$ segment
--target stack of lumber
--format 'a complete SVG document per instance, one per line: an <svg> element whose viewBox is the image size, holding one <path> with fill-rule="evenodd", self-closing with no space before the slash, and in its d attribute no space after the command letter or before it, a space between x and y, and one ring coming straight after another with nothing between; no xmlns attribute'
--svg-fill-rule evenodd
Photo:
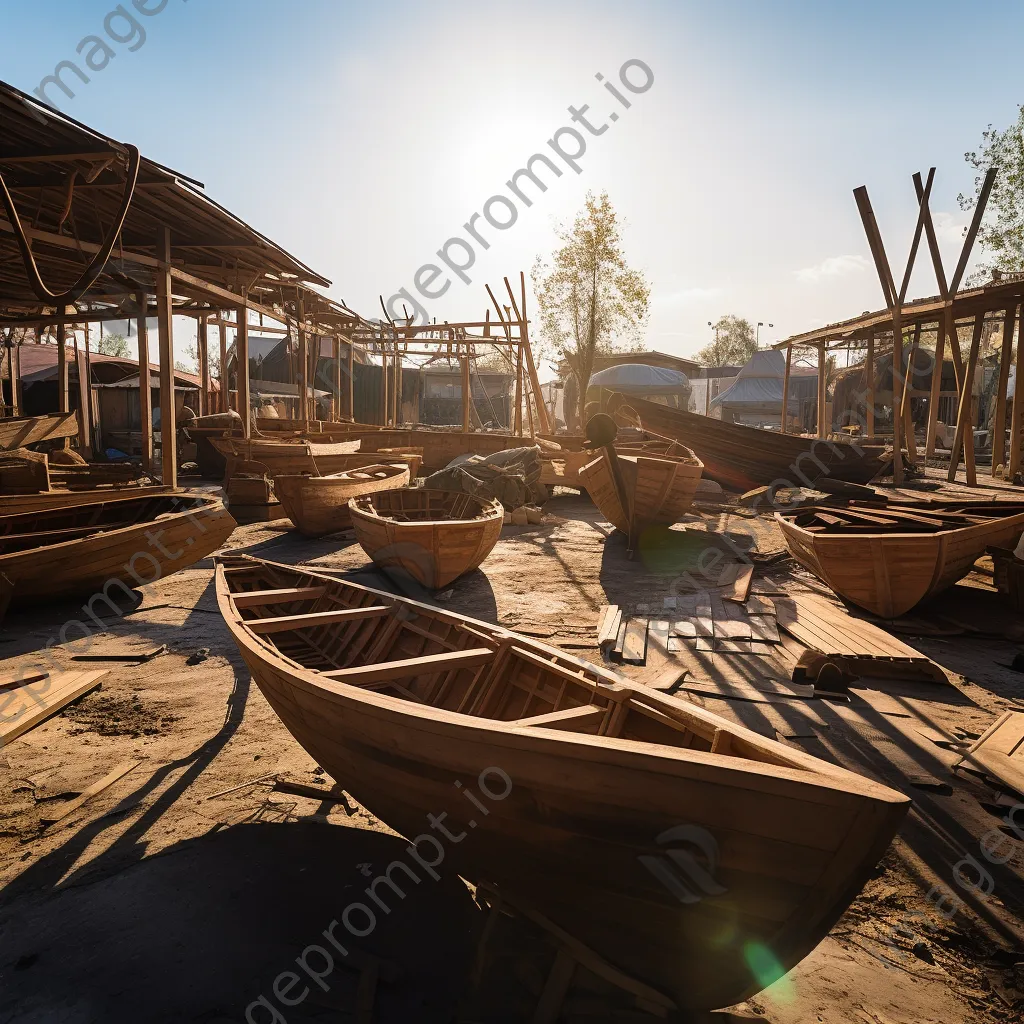
<svg viewBox="0 0 1024 1024"><path fill-rule="evenodd" d="M19 674L0 679L0 746L5 745L32 729L86 694L100 687L100 678L106 674L105 670L74 671L52 673Z"/></svg>

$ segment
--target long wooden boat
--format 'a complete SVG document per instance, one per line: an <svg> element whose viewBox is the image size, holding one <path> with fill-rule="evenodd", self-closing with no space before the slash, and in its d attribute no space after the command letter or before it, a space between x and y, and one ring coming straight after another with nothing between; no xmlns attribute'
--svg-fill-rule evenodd
<svg viewBox="0 0 1024 1024"><path fill-rule="evenodd" d="M137 497L179 493L184 490L157 484L139 486L127 491L115 491L105 488L86 490L50 490L32 494L4 495L0 499L0 513L5 514L46 510L56 508L65 508L96 503L108 502L117 497Z"/></svg>
<svg viewBox="0 0 1024 1024"><path fill-rule="evenodd" d="M219 498L186 492L154 494L111 495L91 502L0 515L0 605L13 601L13 606L36 600L93 594L123 594L123 587L111 587L113 581L131 588L156 581L189 566L221 546L236 525Z"/></svg>
<svg viewBox="0 0 1024 1024"><path fill-rule="evenodd" d="M504 512L498 500L487 501L463 492L451 492L425 488L407 488L400 490L388 490L353 498L349 504L352 523L358 541L368 556L389 574L405 579L410 577L424 587L438 589L481 564L496 544L502 528Z"/></svg>
<svg viewBox="0 0 1024 1024"><path fill-rule="evenodd" d="M615 527L632 538L653 525L670 525L678 521L691 507L703 470L702 462L690 451L685 455L658 455L615 453L625 494L620 494L607 455L602 454L585 465L579 472L579 478L597 507ZM627 504L623 508L623 496Z"/></svg>
<svg viewBox="0 0 1024 1024"><path fill-rule="evenodd" d="M886 461L886 449L879 446L860 446L844 441L809 438L730 423L613 392L603 392L602 407L625 422L638 420L643 428L674 439L692 448L704 464L704 474L724 486L742 491L777 482L788 482L792 486L811 486L823 476L865 485L881 471Z"/></svg>
<svg viewBox="0 0 1024 1024"><path fill-rule="evenodd" d="M40 416L0 418L0 449L5 450L23 447L40 442L77 436L79 430L77 412L68 412Z"/></svg>
<svg viewBox="0 0 1024 1024"><path fill-rule="evenodd" d="M512 902L535 910L628 976L646 985L664 1006L703 1011L745 1000L796 964L825 936L868 879L904 817L910 802L901 794L559 650L489 623L294 567L237 556L218 559L216 597L228 627L257 684L286 727L311 756L376 815L406 837L437 834L440 849L424 857L475 882L495 884ZM429 828L428 815L442 818L445 835Z"/></svg>
<svg viewBox="0 0 1024 1024"><path fill-rule="evenodd" d="M376 464L326 476L298 475L278 475L274 480L275 492L285 511L300 533L310 537L317 537L351 528L352 520L348 505L351 498L379 491L396 489L408 486L410 479L410 468L406 465L390 465Z"/></svg>
<svg viewBox="0 0 1024 1024"><path fill-rule="evenodd" d="M1013 548L1024 530L1024 503L1002 502L941 502L898 505L851 504L845 507L811 506L775 514L791 554L840 596L878 616L896 618L963 578L988 546Z"/></svg>

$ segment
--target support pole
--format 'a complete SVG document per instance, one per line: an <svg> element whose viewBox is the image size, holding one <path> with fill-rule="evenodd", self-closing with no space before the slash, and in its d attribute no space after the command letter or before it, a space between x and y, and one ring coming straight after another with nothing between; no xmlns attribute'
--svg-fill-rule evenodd
<svg viewBox="0 0 1024 1024"><path fill-rule="evenodd" d="M538 428L540 433L552 433L552 428L547 413L546 407L541 399L541 390L529 339L526 303L525 273L520 272L521 300L518 310L521 342L525 349L526 362L532 390L536 399Z"/></svg>
<svg viewBox="0 0 1024 1024"><path fill-rule="evenodd" d="M92 458L91 430L91 390L87 360L85 351L78 346L76 335L75 348L76 363L78 378L78 429L78 446L83 458L88 460Z"/></svg>
<svg viewBox="0 0 1024 1024"><path fill-rule="evenodd" d="M786 352L786 359L783 383L782 411L781 424L780 428L782 433L788 433L788 422L789 394L791 372L792 354L793 345L788 345ZM710 387L710 380L708 380L708 387Z"/></svg>
<svg viewBox="0 0 1024 1024"><path fill-rule="evenodd" d="M984 313L978 313L975 320L970 351L965 368L963 387L961 391L956 429L946 481L955 481L962 448L965 466L967 486L977 486L974 453L973 422L973 381L984 325Z"/></svg>
<svg viewBox="0 0 1024 1024"><path fill-rule="evenodd" d="M523 347L521 342L517 349L514 419L514 433L520 437L522 434L522 405L523 383Z"/></svg>
<svg viewBox="0 0 1024 1024"><path fill-rule="evenodd" d="M920 344L921 325L919 321L915 326L913 338L909 350L906 368L903 374L903 391L901 405L904 435L909 464L916 464L917 458L916 441L911 409L911 401L913 389L912 382L916 375L915 364L915 356Z"/></svg>
<svg viewBox="0 0 1024 1024"><path fill-rule="evenodd" d="M229 395L229 383L227 371L228 357L227 328L224 314L222 311L219 329L219 343L220 357L219 380L220 391L219 400L219 411L228 412L230 408Z"/></svg>
<svg viewBox="0 0 1024 1024"><path fill-rule="evenodd" d="M139 358L139 398L141 439L140 443L143 468L150 472L153 468L153 428L148 329L147 315L148 301L146 294L141 292L134 295L139 312L136 318L137 342Z"/></svg>
<svg viewBox="0 0 1024 1024"><path fill-rule="evenodd" d="M339 336L335 336L333 340L334 384L334 405L332 418L334 422L340 422L342 405L341 384L342 377L341 368L341 344Z"/></svg>
<svg viewBox="0 0 1024 1024"><path fill-rule="evenodd" d="M157 286L157 317L158 321L161 437L161 481L166 486L177 487L176 416L174 386L174 364L170 230L164 226L157 237L157 254L160 261L156 276Z"/></svg>
<svg viewBox="0 0 1024 1024"><path fill-rule="evenodd" d="M925 454L926 459L934 456L940 397L942 372L944 360L945 334L943 319L936 322L936 336L933 366L928 407L928 421Z"/></svg>
<svg viewBox="0 0 1024 1024"><path fill-rule="evenodd" d="M206 315L199 316L197 336L197 350L200 374L199 415L205 415L211 412L210 405L210 380L208 350L208 325Z"/></svg>
<svg viewBox="0 0 1024 1024"><path fill-rule="evenodd" d="M899 307L897 306L893 315L892 390L893 461L893 478L894 486L903 485L903 459L902 400L904 388L903 355L903 332Z"/></svg>
<svg viewBox="0 0 1024 1024"><path fill-rule="evenodd" d="M462 427L463 432L470 432L472 400L468 348L467 344L460 352L462 387L463 422Z"/></svg>
<svg viewBox="0 0 1024 1024"><path fill-rule="evenodd" d="M10 351L11 381L11 393L12 415L19 416L23 407L22 396L21 368L20 363L21 346L24 342L24 332L21 339L14 343Z"/></svg>
<svg viewBox="0 0 1024 1024"><path fill-rule="evenodd" d="M823 342L818 347L818 370L817 393L817 435L820 440L826 437L826 425L825 421L827 397L826 378L826 346Z"/></svg>
<svg viewBox="0 0 1024 1024"><path fill-rule="evenodd" d="M348 406L347 411L349 416L353 421L355 420L354 411L354 343L350 337L348 345L348 354L347 358L348 374Z"/></svg>
<svg viewBox="0 0 1024 1024"><path fill-rule="evenodd" d="M249 349L248 307L242 306L236 309L237 328L236 333L236 380L238 412L242 420L243 437L250 438L251 432L252 415L250 404Z"/></svg>
<svg viewBox="0 0 1024 1024"><path fill-rule="evenodd" d="M396 332L395 339L395 356L393 396L393 423L396 428L400 425L401 393L402 391L402 359L399 345L399 341Z"/></svg>
<svg viewBox="0 0 1024 1024"><path fill-rule="evenodd" d="M991 474L995 478L1000 465L1005 468L1006 452L1006 406L1009 372L1012 355L1012 346L1016 313L1016 307L1012 306L1004 312L1000 366L996 394L996 404L994 422L992 426L992 465Z"/></svg>
<svg viewBox="0 0 1024 1024"><path fill-rule="evenodd" d="M56 327L57 353L58 390L59 412L64 413L69 412L69 372L67 363L66 342L66 326L62 323Z"/></svg>
<svg viewBox="0 0 1024 1024"><path fill-rule="evenodd" d="M298 368L297 390L300 398L298 412L305 430L309 431L308 374L308 367L309 363L306 331L304 323L304 304L300 295L297 299L297 309L296 314L297 322L298 356L297 360Z"/></svg>
<svg viewBox="0 0 1024 1024"><path fill-rule="evenodd" d="M868 336L866 358L866 400L865 433L867 437L873 437L875 432L875 373L874 369L875 335L872 331Z"/></svg>
<svg viewBox="0 0 1024 1024"><path fill-rule="evenodd" d="M1020 322L1018 331L1015 361L1015 391L1012 406L1011 421L1009 465L1008 478L1014 482L1020 471L1021 459L1022 431L1024 423L1024 385L1024 351L1024 322ZM1024 315L1024 309L1018 306L1018 316Z"/></svg>
<svg viewBox="0 0 1024 1024"><path fill-rule="evenodd" d="M380 345L381 353L381 376L380 399L380 420L381 424L387 426L389 417L388 414L388 393L386 341L382 329Z"/></svg>

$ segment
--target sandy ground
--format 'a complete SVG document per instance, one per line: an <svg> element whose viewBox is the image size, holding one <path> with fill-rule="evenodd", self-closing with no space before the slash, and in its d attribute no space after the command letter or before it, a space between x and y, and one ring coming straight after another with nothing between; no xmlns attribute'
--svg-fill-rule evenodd
<svg viewBox="0 0 1024 1024"><path fill-rule="evenodd" d="M255 785L224 791L278 772L307 785L332 783L285 731L247 674L217 612L209 560L145 589L141 606L109 625L96 647L117 638L169 648L145 665L110 664L101 689L0 751L0 1022L243 1021L274 1021L256 1002L321 932L373 869L394 859L404 842L350 798L336 805ZM905 696L914 714L884 717L868 704L828 711L810 749L905 789L915 802L907 822L871 882L830 935L793 972L733 1013L778 1024L910 1024L1020 1020L1024 982L1024 844L1011 837L990 789L974 777L949 773L955 754L924 737L921 730L980 732L1005 707L1024 707L1024 676L1008 669L1016 644L970 633L911 640L949 671L951 685L870 684ZM484 566L438 597L448 607L513 627L597 661L595 622L601 604L660 600L676 590L687 545L649 548L641 561L627 562L621 536L606 538L600 515L586 499L564 492L549 502L543 524L508 528ZM377 986L374 1021L452 1021L468 977L484 915L457 878L415 890L365 941L362 950L396 967ZM359 572L360 581L387 587L356 544L344 539L303 540L281 521L238 528L227 545L271 559ZM10 614L0 630L0 656L17 662L50 645L59 664L76 667L58 632L81 608L69 604ZM365 976L348 966L336 970L283 1020L353 1020ZM676 531L719 530L742 548L768 554L783 547L771 520L732 516L688 522ZM990 895L954 883L963 857L978 855L982 835L1002 827L1009 861L991 870ZM139 765L80 809L46 828L64 801L126 761ZM906 765L886 759L879 735L943 782L940 788L907 788ZM954 916L941 917L927 897L935 885L946 886L964 901ZM981 586L956 588L970 607L996 598ZM733 671L725 655L691 668L717 675ZM704 705L729 715L731 703L711 700Z"/></svg>

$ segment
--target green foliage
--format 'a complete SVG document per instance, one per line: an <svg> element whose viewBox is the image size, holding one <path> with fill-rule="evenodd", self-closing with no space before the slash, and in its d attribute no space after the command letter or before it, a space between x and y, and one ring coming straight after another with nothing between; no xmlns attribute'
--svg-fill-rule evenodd
<svg viewBox="0 0 1024 1024"><path fill-rule="evenodd" d="M564 224L555 229L560 246L545 263L539 256L531 273L540 313L540 348L543 353L565 360L578 384L580 422L596 355L630 345L638 339L648 315L650 288L642 273L629 268L622 247L620 222L606 192L597 197L588 192L584 207L571 226Z"/></svg>
<svg viewBox="0 0 1024 1024"><path fill-rule="evenodd" d="M983 253L989 258L971 274L970 283L975 284L990 280L993 270L1008 273L1024 272L1024 104L1018 108L1018 119L1002 132L990 124L982 134L979 150L965 153L965 160L977 171L974 196L958 195L959 206L965 210L974 210L986 170L994 165L999 167L978 237Z"/></svg>
<svg viewBox="0 0 1024 1024"><path fill-rule="evenodd" d="M707 366L742 365L746 364L757 350L755 330L749 321L731 314L720 317L713 327L716 336L715 340L696 354L697 361Z"/></svg>
<svg viewBox="0 0 1024 1024"><path fill-rule="evenodd" d="M95 349L96 352L118 358L130 358L129 347L125 336L120 334L105 334L98 339Z"/></svg>

